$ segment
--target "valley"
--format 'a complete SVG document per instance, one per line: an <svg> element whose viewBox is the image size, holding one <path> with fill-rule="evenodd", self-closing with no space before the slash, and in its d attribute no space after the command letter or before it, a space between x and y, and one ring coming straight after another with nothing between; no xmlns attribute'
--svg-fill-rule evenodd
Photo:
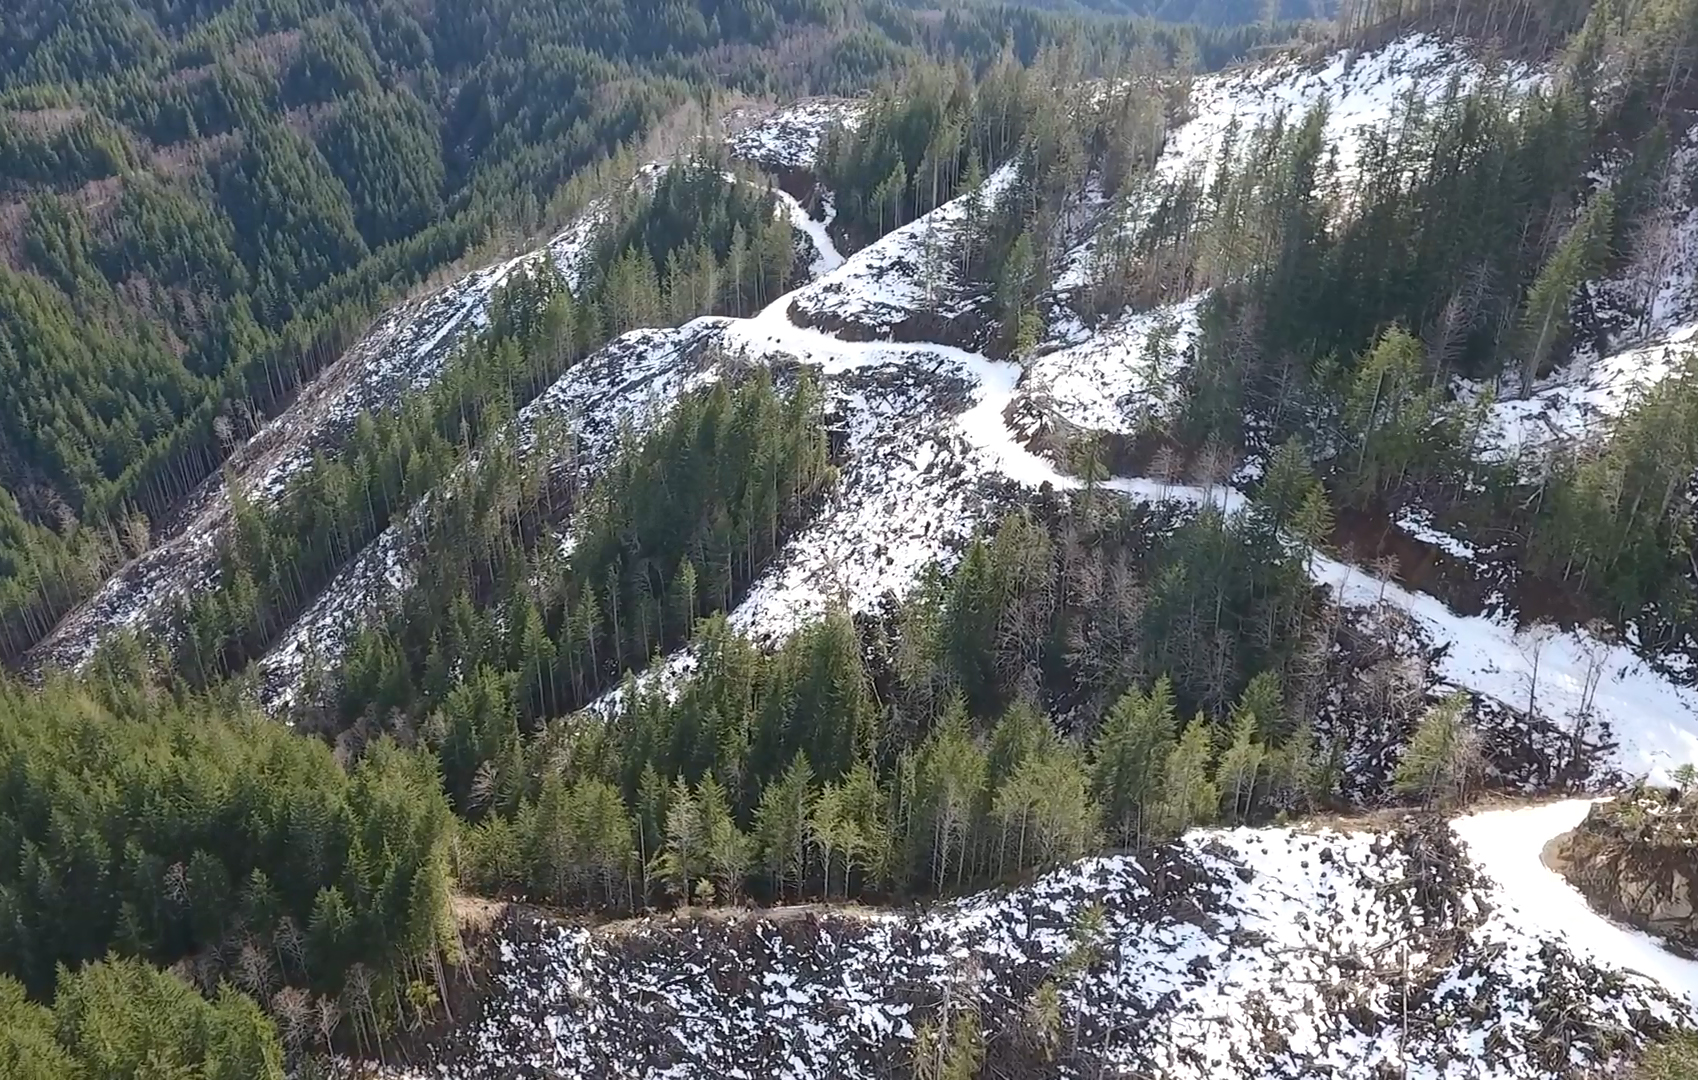
<svg viewBox="0 0 1698 1080"><path fill-rule="evenodd" d="M7 689L0 758L123 793L127 766L68 750L155 709L166 717L135 754L166 764L138 806L193 805L206 820L155 852L113 827L102 855L51 856L76 869L110 862L125 897L81 956L93 964L110 946L207 990L251 994L298 1075L386 1080L723 1076L1604 1078L1631 1075L1698 1027L1698 963L1593 908L1558 854L1597 804L1698 799L1690 511L1697 457L1698 128L1688 84L1636 67L1639 8L1561 50L1525 43L1508 55L1439 21L1265 47L1213 71L1130 62L1100 72L1070 53L943 66L858 97L809 94L730 109L661 157L627 156L575 210L479 268L413 288L157 521L147 541L22 653L20 671L80 733L25 735L34 697ZM51 935L50 891L0 877L0 959ZM46 797L0 787L22 850L48 836ZM312 776L301 810L253 794L274 776ZM311 850L313 868L271 881L255 851ZM1516 172L1545 153L1584 165L1578 176ZM1017 138L1007 102L1059 99L1059 116L1030 106ZM1613 124L1645 123L1645 148L1610 145ZM850 178L896 155L895 187ZM151 874L175 890L148 915Z"/></svg>

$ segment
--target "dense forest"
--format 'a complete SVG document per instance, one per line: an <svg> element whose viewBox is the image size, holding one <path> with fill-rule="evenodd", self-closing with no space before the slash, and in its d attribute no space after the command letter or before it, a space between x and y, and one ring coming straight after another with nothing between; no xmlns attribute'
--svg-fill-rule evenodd
<svg viewBox="0 0 1698 1080"><path fill-rule="evenodd" d="M1366 141L1347 195L1318 110L1231 132L1210 168L1169 176L1153 169L1201 71L1319 28L1277 22L1335 15L1311 4L1091 4L1052 10L760 2L572 7L532 0L444 2L29 0L0 14L0 580L6 655L18 657L359 333L382 306L447 267L554 227L594 197L608 210L579 279L540 261L514 274L434 383L293 472L274 501L235 500L215 579L179 598L169 636L121 635L82 674L0 684L0 1073L25 1077L278 1077L331 1049L364 1051L446 1017L457 963L456 892L604 914L742 900L918 900L1006 882L1096 850L1157 844L1202 823L1255 823L1368 802L1439 808L1477 788L1492 768L1465 694L1359 706L1398 756L1381 775L1345 777L1354 731L1337 718L1383 688L1351 665L1355 637L1309 571L1348 515L1385 515L1412 497L1510 536L1528 568L1595 618L1646 645L1679 639L1698 623L1687 488L1698 463L1698 370L1683 370L1537 478L1473 454L1483 405L1447 393L1452 378L1511 373L1524 394L1578 344L1570 303L1582 283L1627 258L1670 167L1675 104L1698 62L1698 9L1692 1L1344 3L1326 34L1357 45L1410 25L1470 34L1553 64L1551 81L1532 87L1506 67L1430 101L1407 101ZM1079 317L1096 324L1210 289L1176 408L1123 440L1080 438L1060 451L1082 488L1015 499L916 591L870 616L836 611L775 643L740 636L727 615L840 482L817 373L711 354L722 375L588 465L569 420L522 428L524 406L620 333L760 310L795 284L806 264L774 187L694 130L659 150L673 162L630 184L645 137L732 96L865 90L860 123L827 132L816 170L842 245L858 248L959 197L966 222L928 259L985 316L984 351L1027 361L1052 328L1055 274L1099 198ZM400 529L419 573L279 719L252 704L254 665L340 571L387 529ZM1242 508L1127 502L1095 485L1133 467L1215 488L1240 460L1256 463ZM667 682L646 669L686 644L694 663ZM1588 178L1603 157L1620 163L1608 190Z"/></svg>

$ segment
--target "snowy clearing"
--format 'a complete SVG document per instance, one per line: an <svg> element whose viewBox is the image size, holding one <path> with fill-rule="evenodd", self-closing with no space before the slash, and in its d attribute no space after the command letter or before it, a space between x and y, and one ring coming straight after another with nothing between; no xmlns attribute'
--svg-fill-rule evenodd
<svg viewBox="0 0 1698 1080"><path fill-rule="evenodd" d="M800 101L765 112L754 108L736 111L726 118L725 125L730 133L728 142L737 157L773 170L804 170L813 168L824 133L835 123L851 129L857 126L866 106L862 102L836 98L814 98Z"/></svg>
<svg viewBox="0 0 1698 1080"><path fill-rule="evenodd" d="M1625 774L1665 782L1679 764L1698 761L1698 694L1654 671L1625 646L1602 642L1583 632L1565 632L1541 625L1519 633L1508 621L1458 615L1434 597L1379 580L1362 569L1320 556L1313 560L1315 579L1331 587L1342 604L1367 608L1383 602L1404 611L1422 625L1435 642L1449 647L1437 666L1439 675L1450 683L1487 696L1513 708L1526 708L1531 694L1539 712L1572 726L1587 718L1591 735L1597 735L1600 724L1616 743L1614 762Z"/></svg>
<svg viewBox="0 0 1698 1080"><path fill-rule="evenodd" d="M1038 405L1081 429L1127 434L1136 433L1144 423L1168 414L1176 399L1188 351L1198 332L1198 310L1206 296L1199 295L1175 304L1123 316L1080 342L1037 357L1029 371L1024 390Z"/></svg>
<svg viewBox="0 0 1698 1080"><path fill-rule="evenodd" d="M1146 856L1085 859L1013 890L989 892L921 912L810 911L640 921L601 933L524 918L502 939L493 1000L426 1075L473 1080L506 1076L825 1077L859 1075L906 1060L920 1022L946 998L978 1009L992 1059L1014 1064L1035 1053L1025 1012L1037 985L1053 978L1074 1042L1046 1067L1058 1076L1159 1075L1172 1080L1404 1075L1420 1080L1530 1080L1610 1061L1614 1035L1687 1014L1652 979L1607 973L1552 932L1516 926L1492 882L1479 878L1444 826L1382 833L1277 828L1200 831ZM1085 912L1100 905L1100 931L1089 931ZM1074 975L1061 968L1076 953L1084 959ZM1550 1052L1561 1045L1568 1059L1553 1066Z"/></svg>
<svg viewBox="0 0 1698 1080"><path fill-rule="evenodd" d="M1336 149L1341 189L1349 191L1364 131L1384 128L1408 99L1430 103L1440 100L1453 79L1465 93L1493 71L1463 45L1420 34L1411 34L1370 52L1342 49L1317 66L1295 57L1198 77L1190 94L1193 119L1173 130L1156 171L1172 178L1195 166L1204 169L1206 183L1228 128L1236 124L1240 142L1257 128L1282 116L1287 124L1297 124L1310 109L1323 104L1327 110L1325 141ZM1522 65L1502 65L1499 70L1516 86L1530 90L1541 76Z"/></svg>
<svg viewBox="0 0 1698 1080"><path fill-rule="evenodd" d="M945 321L953 315L946 302L954 272L946 253L949 238L965 216L965 200L959 197L889 233L858 252L837 269L795 293L792 302L796 315L808 325L819 325L824 321L850 325L866 336L887 336L892 327L924 312ZM1015 166L1005 164L986 179L981 192L984 205L991 208L1017 177ZM928 267L935 271L935 280L928 280Z"/></svg>

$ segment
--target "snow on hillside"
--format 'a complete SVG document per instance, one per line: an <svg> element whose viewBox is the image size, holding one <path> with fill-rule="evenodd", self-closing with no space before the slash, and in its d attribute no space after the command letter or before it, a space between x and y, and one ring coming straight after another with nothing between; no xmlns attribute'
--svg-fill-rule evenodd
<svg viewBox="0 0 1698 1080"><path fill-rule="evenodd" d="M1124 315L1080 341L1038 357L1031 366L1023 391L1044 409L1080 428L1133 435L1146 419L1164 415L1173 404L1182 383L1182 363L1198 331L1198 311L1204 297L1197 296L1173 305Z"/></svg>
<svg viewBox="0 0 1698 1080"><path fill-rule="evenodd" d="M573 439L573 462L586 484L592 482L615 451L622 430L640 431L689 389L723 377L705 355L726 321L704 317L677 329L637 330L617 338L567 372L517 416L521 452L529 451L538 425L548 417L564 419ZM428 512L428 501L414 508L405 520L392 525L345 567L260 662L262 703L274 710L291 704L300 688L302 673L311 666L333 667L361 628L372 625L415 581L414 532Z"/></svg>
<svg viewBox="0 0 1698 1080"><path fill-rule="evenodd" d="M1071 1039L1045 1070L1060 1076L1158 1075L1172 1080L1335 1076L1529 1080L1605 1064L1624 1048L1618 1037L1690 1014L1651 978L1612 970L1622 957L1593 959L1555 932L1517 925L1502 887L1479 875L1443 826L1382 833L1287 829L1202 831L1146 856L1086 859L1010 891L986 893L922 913L791 912L642 921L592 931L533 920L503 938L492 1000L425 1075L457 1080L521 1076L783 1077L798 1080L871 1074L906 1062L921 1022L945 1000L979 1010L991 1061L1042 1063L1027 1010L1037 986L1053 979Z"/></svg>
<svg viewBox="0 0 1698 1080"><path fill-rule="evenodd" d="M798 291L792 298L793 316L805 325L825 325L852 328L856 336L887 336L891 328L922 313L943 321L958 313L946 302L952 280L948 255L950 238L965 216L964 200L958 198L891 232L860 251L838 269ZM1018 172L1009 164L995 171L984 183L981 197L988 208L1011 186Z"/></svg>
<svg viewBox="0 0 1698 1080"><path fill-rule="evenodd" d="M1415 33L1370 51L1340 50L1316 65L1293 57L1262 64L1249 65L1195 79L1191 96L1191 120L1172 132L1156 170L1174 178L1193 167L1203 168L1206 180L1226 132L1235 125L1240 140L1282 114L1287 123L1298 123L1310 109L1323 104L1327 112L1324 138L1336 151L1342 190L1349 192L1364 132L1384 127L1405 101L1438 102L1454 79L1465 92L1494 70L1463 45ZM1501 65L1502 74L1519 86L1531 88L1541 76L1522 65Z"/></svg>
<svg viewBox="0 0 1698 1080"><path fill-rule="evenodd" d="M1662 199L1642 225L1622 241L1631 256L1620 274L1589 284L1576 303L1605 334L1602 352L1582 342L1573 359L1541 381L1525 400L1507 377L1499 387L1484 435L1486 456L1499 460L1523 459L1536 469L1545 450L1601 432L1647 390L1669 376L1687 355L1698 352L1698 188L1692 184L1698 173L1698 130L1696 126L1670 159ZM1483 388L1462 382L1458 392L1465 397L1477 396Z"/></svg>
<svg viewBox="0 0 1698 1080"><path fill-rule="evenodd" d="M1499 903L1525 927L1560 940L1579 954L1601 964L1625 968L1649 976L1694 1007L1698 1007L1698 961L1674 955L1653 938L1641 932L1620 927L1596 914L1585 898L1563 876L1544 864L1542 853L1549 842L1579 826L1593 803L1587 800L1569 800L1541 805L1480 812L1457 819L1452 827L1467 846L1469 853L1498 884Z"/></svg>
<svg viewBox="0 0 1698 1080"><path fill-rule="evenodd" d="M1627 776L1647 776L1667 784L1673 770L1683 763L1698 762L1698 694L1653 670L1627 646L1602 642L1584 631L1561 631L1545 625L1519 631L1509 620L1458 615L1433 596L1381 581L1362 569L1319 556L1312 563L1316 579L1332 588L1342 605L1367 608L1387 604L1410 615L1445 652L1437 664L1437 674L1451 684L1481 694L1516 709L1525 709L1531 699L1538 711L1570 729L1582 726L1591 739L1607 738L1615 744L1612 763Z"/></svg>
<svg viewBox="0 0 1698 1080"><path fill-rule="evenodd" d="M1519 397L1513 386L1501 386L1496 392L1502 396L1492 403L1481 437L1480 452L1485 459L1496 461L1523 461L1529 470L1538 470L1546 452L1555 446L1566 445L1604 431L1610 421L1620 416L1648 390L1669 376L1698 345L1698 320L1672 329L1656 342L1633 347L1601 357L1584 353L1549 377L1526 398ZM1481 388L1459 380L1458 395L1464 400L1476 400Z"/></svg>
<svg viewBox="0 0 1698 1080"><path fill-rule="evenodd" d="M404 395L430 385L465 334L485 323L492 295L520 268L546 256L573 280L600 219L593 207L543 248L463 276L446 287L393 308L353 346L303 389L289 408L271 420L231 456L224 471L202 484L168 522L156 523L154 546L119 570L91 598L68 615L29 655L34 667L80 667L112 635L124 629L160 630L178 596L209 581L217 572L216 548L231 513L224 473L235 475L249 500L261 506L281 496L288 478L319 452L339 445L361 413L393 408Z"/></svg>
<svg viewBox="0 0 1698 1080"><path fill-rule="evenodd" d="M840 267L845 260L827 231L835 217L835 210L827 198L822 218L816 219L789 193L775 188L775 195L779 201L781 211L787 215L793 228L802 233L810 244L815 254L810 266L810 276L816 279Z"/></svg>
<svg viewBox="0 0 1698 1080"><path fill-rule="evenodd" d="M813 98L792 103L770 111L751 108L733 112L726 120L726 127L731 133L728 142L735 156L774 171L804 170L813 168L824 133L836 123L852 130L859 122L865 106L862 102L831 98Z"/></svg>

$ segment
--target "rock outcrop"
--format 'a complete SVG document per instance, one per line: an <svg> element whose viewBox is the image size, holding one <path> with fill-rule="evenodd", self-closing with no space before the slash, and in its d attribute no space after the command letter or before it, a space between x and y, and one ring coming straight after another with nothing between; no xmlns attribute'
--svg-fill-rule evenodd
<svg viewBox="0 0 1698 1080"><path fill-rule="evenodd" d="M1665 789L1644 789L1618 799L1595 805L1579 828L1555 844L1553 863L1597 909L1618 921L1655 934L1683 955L1698 956L1698 911L1693 890L1698 882L1698 791L1681 792Z"/></svg>

